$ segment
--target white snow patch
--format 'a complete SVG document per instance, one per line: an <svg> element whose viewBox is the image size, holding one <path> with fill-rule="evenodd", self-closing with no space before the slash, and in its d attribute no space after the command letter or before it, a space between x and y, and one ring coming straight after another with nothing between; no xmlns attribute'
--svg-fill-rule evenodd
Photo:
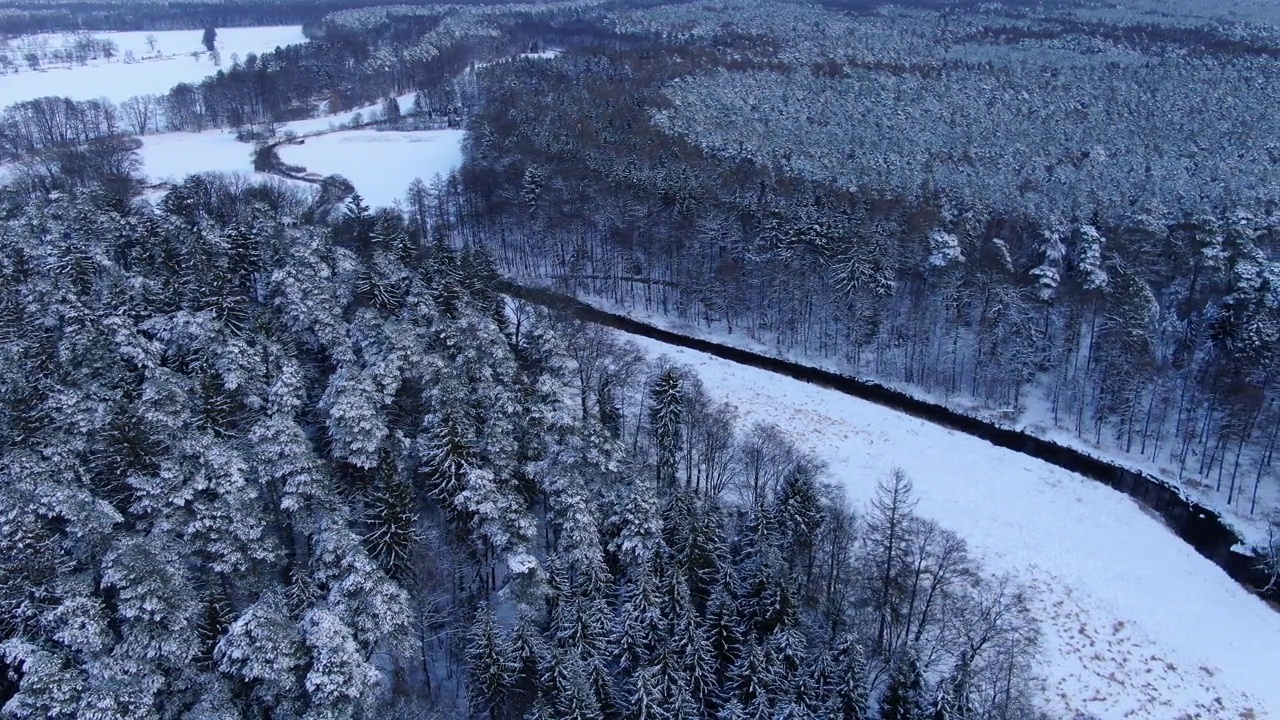
<svg viewBox="0 0 1280 720"><path fill-rule="evenodd" d="M461 164L463 130L449 130L401 132L397 131L354 130L342 131L308 139L302 145L281 145L278 153L285 163L305 166L309 172L322 175L339 174L347 178L371 206L387 206L402 198L411 182L418 177L429 183L436 174L445 175Z"/></svg>
<svg viewBox="0 0 1280 720"><path fill-rule="evenodd" d="M219 71L202 45L203 30L91 33L95 37L112 40L118 45L118 54L110 60L94 60L83 66L51 67L31 72L24 64L19 72L0 75L0 107L43 96L69 97L75 100L87 100L105 97L117 104L135 95L167 93L173 86L183 82L195 83ZM224 70L230 67L232 53L242 58L251 52L260 54L282 46L307 42L299 25L218 29L216 43ZM14 48L28 42L46 42L52 47L62 46L64 35L46 34L13 39L9 42ZM156 53L151 52L145 40L148 34L156 36ZM125 61L125 52L132 50L136 59L133 63Z"/></svg>
<svg viewBox="0 0 1280 720"><path fill-rule="evenodd" d="M358 112L361 116L362 120L367 121L374 119L374 114L382 112L382 103L377 103L343 112L326 115L321 117L289 122L281 125L280 132L292 131L301 136L319 132L333 131L351 122ZM410 93L397 97L402 113L408 114L412 106L415 94Z"/></svg>
<svg viewBox="0 0 1280 720"><path fill-rule="evenodd" d="M199 133L168 133L144 136L140 138L144 145L137 151L142 164L142 173L153 182L170 182L179 181L188 175L203 172L253 172L252 159L253 146L236 140L233 133L219 130L211 130Z"/></svg>
<svg viewBox="0 0 1280 720"><path fill-rule="evenodd" d="M912 477L919 499L918 511L961 534L991 572L1009 571L1038 589L1037 613L1044 626L1045 708L1060 717L1087 716L1141 720L1280 718L1280 685L1274 674L1280 664L1280 616L1195 552L1128 497L1065 470L833 391L654 341L632 338L653 355L665 354L696 369L712 396L735 405L745 422L771 421L829 464L831 477L845 486L854 502L865 503L873 494L876 480L900 466Z"/></svg>

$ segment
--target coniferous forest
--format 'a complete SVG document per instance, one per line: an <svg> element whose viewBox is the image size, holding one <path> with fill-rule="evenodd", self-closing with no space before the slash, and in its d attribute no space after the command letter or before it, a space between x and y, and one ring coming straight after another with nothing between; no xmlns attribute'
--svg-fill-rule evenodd
<svg viewBox="0 0 1280 720"><path fill-rule="evenodd" d="M369 212L357 195L340 209L318 207L287 187L194 176L150 208L89 192L3 210L3 460L0 595L8 716L24 718L321 718L463 716L573 718L866 717L875 696L890 718L1033 717L1027 698L1038 643L1023 591L1013 579L986 577L956 535L914 514L909 477L887 476L872 507L850 508L817 462L768 426L741 427L728 407L709 401L691 371L646 358L606 330L565 323L494 293L494 261L481 249L450 249L440 222L421 224L393 211Z"/></svg>
<svg viewBox="0 0 1280 720"><path fill-rule="evenodd" d="M1070 2L1008 8L942 0L901 8L866 2L570 2L401 6L342 0L224 3L19 3L0 13L4 33L302 23L309 42L232 60L204 81L121 102L38 97L1 110L0 272L0 718L247 720L1042 720L1037 598L1020 579L988 572L956 533L917 513L911 476L837 477L779 427L741 422L734 406L714 399L692 369L647 354L615 333L500 293L503 278L536 284L894 386L1140 464L1253 530L1280 526L1275 455L1280 438L1280 252L1275 180L1280 24L1251 6L1208 20L1193 1L1125 8ZM464 164L450 176L413 184L395 207L373 209L341 178L279 173L280 124L381 102L380 128L465 126ZM278 178L200 174L160 187L142 178L137 149L149 134L233 130ZM1280 579L1280 531L1253 550ZM840 485L876 486L873 502L852 506Z"/></svg>

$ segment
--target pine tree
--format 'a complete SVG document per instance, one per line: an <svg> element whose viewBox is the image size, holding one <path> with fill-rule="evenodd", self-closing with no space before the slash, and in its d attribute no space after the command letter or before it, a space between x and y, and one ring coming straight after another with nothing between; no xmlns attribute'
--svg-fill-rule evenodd
<svg viewBox="0 0 1280 720"><path fill-rule="evenodd" d="M672 708L673 716L692 711L683 706L686 699L700 711L714 703L716 680L712 648L705 635L703 626L693 607L687 584L682 575L671 571L668 575L666 596L667 602L666 614L669 624L666 646L660 657L660 665L667 668L663 676L673 678L680 677L681 689L678 703L673 702Z"/></svg>
<svg viewBox="0 0 1280 720"><path fill-rule="evenodd" d="M914 652L909 650L895 665L885 695L882 700L880 714L881 720L928 720L928 711L925 699L924 679Z"/></svg>
<svg viewBox="0 0 1280 720"><path fill-rule="evenodd" d="M596 693L591 686L589 674L584 662L570 651L556 661L557 669L554 673L554 679L550 686L553 694L550 699L551 716L558 720L599 720L602 716Z"/></svg>
<svg viewBox="0 0 1280 720"><path fill-rule="evenodd" d="M521 188L521 198L529 212L533 212L537 207L540 201L545 183L545 176L542 170L535 166L531 166L524 172Z"/></svg>
<svg viewBox="0 0 1280 720"><path fill-rule="evenodd" d="M671 720L671 712L662 695L660 682L655 668L645 666L632 674L629 690L630 698L624 718L628 720Z"/></svg>
<svg viewBox="0 0 1280 720"><path fill-rule="evenodd" d="M363 198L359 193L355 191L348 200L344 213L344 224L349 230L350 236L355 243L362 245L369 240L373 226L371 214L369 209Z"/></svg>
<svg viewBox="0 0 1280 720"><path fill-rule="evenodd" d="M657 650L664 631L664 619L656 584L650 563L642 563L635 578L625 586L613 643L615 660L622 673L634 672L649 665Z"/></svg>
<svg viewBox="0 0 1280 720"><path fill-rule="evenodd" d="M779 540L772 512L761 502L750 511L741 541L742 552L738 574L741 589L736 593L746 629L753 631L757 639L764 640L783 624L792 621L797 610L779 548Z"/></svg>
<svg viewBox="0 0 1280 720"><path fill-rule="evenodd" d="M929 720L977 720L978 716L974 703L971 684L971 670L969 662L966 657L959 659L951 672L941 683L932 705L932 712L928 716Z"/></svg>
<svg viewBox="0 0 1280 720"><path fill-rule="evenodd" d="M830 662L834 683L828 698L824 715L832 720L865 720L870 706L870 692L867 667L863 651L851 635L845 634L836 644Z"/></svg>
<svg viewBox="0 0 1280 720"><path fill-rule="evenodd" d="M388 459L383 462L378 485L370 493L367 523L369 529L364 538L370 554L389 577L398 580L405 578L410 571L410 559L416 538L415 515L411 488L403 479L397 476L395 463Z"/></svg>
<svg viewBox="0 0 1280 720"><path fill-rule="evenodd" d="M544 692L542 679L543 669L548 663L549 652L529 610L524 608L519 614L510 639L510 689L508 693L508 717L521 717L525 711L532 709L535 702Z"/></svg>
<svg viewBox="0 0 1280 720"><path fill-rule="evenodd" d="M719 697L723 697L729 685L728 679L732 669L741 657L744 641L741 615L731 590L732 586L731 568L730 567L715 588L707 607L706 616L707 637L716 671L717 685L720 689Z"/></svg>
<svg viewBox="0 0 1280 720"><path fill-rule="evenodd" d="M649 393L649 422L655 445L657 480L660 488L674 487L676 480L678 458L683 445L683 429L684 403L683 382L676 368L668 366L660 372Z"/></svg>
<svg viewBox="0 0 1280 720"><path fill-rule="evenodd" d="M771 712L776 690L779 683L774 673L774 668L768 663L764 649L760 645L753 643L744 649L737 663L731 670L727 682L731 684L733 692L732 696L726 695L723 705L735 699L740 703L749 715L754 717L759 711Z"/></svg>
<svg viewBox="0 0 1280 720"><path fill-rule="evenodd" d="M425 90L419 88L415 92L411 111L413 115L422 115L429 112L431 105L427 94Z"/></svg>
<svg viewBox="0 0 1280 720"><path fill-rule="evenodd" d="M240 679L252 688L252 700L264 708L279 709L283 716L298 711L303 700L301 687L295 679L308 661L307 653L297 624L293 622L288 604L280 591L274 591L266 594L240 614L219 641L214 656L223 675Z"/></svg>
<svg viewBox="0 0 1280 720"><path fill-rule="evenodd" d="M823 496L817 481L817 468L806 462L800 462L785 475L777 491L775 506L777 525L783 532L783 554L793 572L806 574L795 578L797 582L803 582L811 572L814 561L815 541L823 519L822 508Z"/></svg>
<svg viewBox="0 0 1280 720"><path fill-rule="evenodd" d="M401 117L402 113L398 99L393 96L388 96L383 100L382 107L383 119L391 123L398 121Z"/></svg>
<svg viewBox="0 0 1280 720"><path fill-rule="evenodd" d="M468 638L467 659L469 672L467 685L469 706L473 716L486 716L494 720L503 720L508 702L508 696L514 686L516 668L511 660L511 649L507 640L498 628L496 616L487 604L482 604L471 627Z"/></svg>

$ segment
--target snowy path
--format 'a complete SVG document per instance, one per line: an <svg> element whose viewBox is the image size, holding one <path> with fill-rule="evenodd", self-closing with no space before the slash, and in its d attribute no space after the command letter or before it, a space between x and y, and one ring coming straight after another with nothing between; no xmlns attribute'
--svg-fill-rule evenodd
<svg viewBox="0 0 1280 720"><path fill-rule="evenodd" d="M713 396L736 405L744 421L773 421L830 464L831 477L844 485L856 503L868 500L878 478L900 466L913 478L920 500L919 511L961 534L992 571L1011 571L1040 590L1039 615L1045 630L1046 703L1057 714L1157 720L1280 718L1280 615L1252 596L1126 496L1055 466L833 391L696 352L634 337L652 355L666 354L697 369Z"/></svg>

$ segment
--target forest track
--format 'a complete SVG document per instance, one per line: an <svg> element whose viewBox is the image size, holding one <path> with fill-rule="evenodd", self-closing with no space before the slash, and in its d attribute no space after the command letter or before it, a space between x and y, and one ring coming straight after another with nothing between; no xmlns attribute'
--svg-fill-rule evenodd
<svg viewBox="0 0 1280 720"><path fill-rule="evenodd" d="M1139 505L1157 515L1173 533L1247 589L1273 602L1280 601L1280 588L1274 587L1254 556L1236 551L1242 541L1216 512L1184 497L1178 490L1162 480L1045 439L988 422L876 383L673 332L618 314L605 311L563 293L506 279L497 284L502 293L569 315L575 319L708 354L729 361L772 372L849 395L1040 460L1104 484L1133 498Z"/></svg>

